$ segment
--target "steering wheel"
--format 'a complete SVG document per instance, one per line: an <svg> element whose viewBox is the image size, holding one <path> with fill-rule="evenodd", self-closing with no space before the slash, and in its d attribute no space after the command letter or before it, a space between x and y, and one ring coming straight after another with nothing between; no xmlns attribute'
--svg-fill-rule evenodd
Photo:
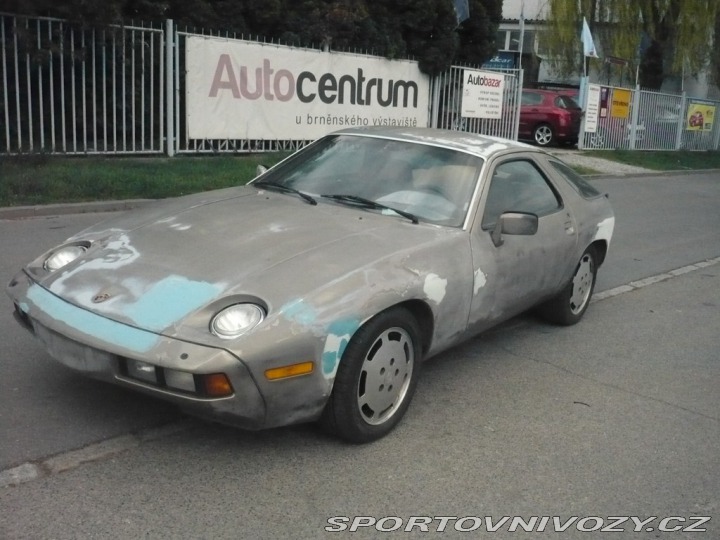
<svg viewBox="0 0 720 540"><path fill-rule="evenodd" d="M444 199L449 201L449 200L442 190L435 186L423 186L417 190L417 192L430 194Z"/></svg>

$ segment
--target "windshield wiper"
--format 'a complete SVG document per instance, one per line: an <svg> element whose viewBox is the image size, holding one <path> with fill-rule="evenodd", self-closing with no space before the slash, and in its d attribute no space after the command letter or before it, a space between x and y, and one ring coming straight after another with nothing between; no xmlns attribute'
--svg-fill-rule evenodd
<svg viewBox="0 0 720 540"><path fill-rule="evenodd" d="M329 195L325 194L320 196L338 201L352 204L374 209L388 210L408 219L414 224L418 224L419 220L414 214L388 206L366 198L355 195L345 194L337 194Z"/></svg>
<svg viewBox="0 0 720 540"><path fill-rule="evenodd" d="M275 189L282 192L296 194L312 205L317 205L317 201L310 195L293 188L285 186L281 184L275 182L267 181L259 181L251 184L252 186L268 188L269 189Z"/></svg>

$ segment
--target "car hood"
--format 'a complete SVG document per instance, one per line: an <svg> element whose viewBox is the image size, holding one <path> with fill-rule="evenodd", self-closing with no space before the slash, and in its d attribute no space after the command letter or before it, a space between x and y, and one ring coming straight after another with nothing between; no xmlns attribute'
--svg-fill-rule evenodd
<svg viewBox="0 0 720 540"><path fill-rule="evenodd" d="M242 301L256 301L272 311L352 273L374 271L378 282L382 282L382 261L386 259L416 259L412 254L447 240L448 235L460 235L462 231L423 223L414 224L405 218L326 202L314 206L298 197L245 187L213 194L167 202L160 207L124 215L108 223L85 231L72 239L88 239L94 242L86 254L61 270L40 280L41 285L67 301L115 320L168 335L176 335L178 326L186 317L202 308L230 297Z"/></svg>

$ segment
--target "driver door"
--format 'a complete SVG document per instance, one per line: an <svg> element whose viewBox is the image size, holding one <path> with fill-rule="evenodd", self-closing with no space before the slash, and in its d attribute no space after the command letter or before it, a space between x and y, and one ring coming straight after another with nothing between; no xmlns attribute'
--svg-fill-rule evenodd
<svg viewBox="0 0 720 540"><path fill-rule="evenodd" d="M567 267L573 263L578 238L575 218L564 205L559 192L545 176L529 154L497 161L492 167L489 185L485 186L471 235L471 242L474 271L474 283L469 322L469 329L480 331L502 320L508 319L529 308L558 291L564 283ZM496 246L491 234L503 212L531 213L538 217L538 228L536 234L522 235L502 234L502 244Z"/></svg>

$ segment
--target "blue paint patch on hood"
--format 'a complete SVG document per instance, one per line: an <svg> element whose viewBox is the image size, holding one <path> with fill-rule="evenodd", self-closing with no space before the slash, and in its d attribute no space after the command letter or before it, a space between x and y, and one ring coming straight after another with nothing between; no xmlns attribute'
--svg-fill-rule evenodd
<svg viewBox="0 0 720 540"><path fill-rule="evenodd" d="M62 300L38 285L33 283L27 291L27 299L46 315L62 323L91 338L102 341L140 353L145 353L151 350L157 343L160 336L106 318L77 307Z"/></svg>
<svg viewBox="0 0 720 540"><path fill-rule="evenodd" d="M301 299L296 299L282 306L281 311L287 319L307 326L314 324L317 317L316 310Z"/></svg>
<svg viewBox="0 0 720 540"><path fill-rule="evenodd" d="M181 276L173 275L158 281L135 302L127 306L124 310L124 314L140 327L158 332L179 321L194 311L205 305L218 296L224 290L222 285L190 280Z"/></svg>

